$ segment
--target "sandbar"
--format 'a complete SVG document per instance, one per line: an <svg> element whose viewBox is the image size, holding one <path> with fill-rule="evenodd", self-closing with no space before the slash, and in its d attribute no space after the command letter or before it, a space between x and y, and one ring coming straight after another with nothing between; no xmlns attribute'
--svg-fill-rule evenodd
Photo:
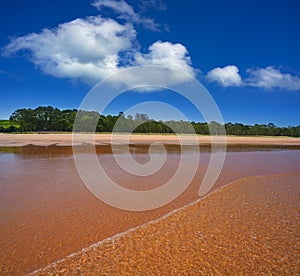
<svg viewBox="0 0 300 276"><path fill-rule="evenodd" d="M43 134L39 133L31 134L6 134L2 133L0 136L0 147L14 147L30 145L47 146L51 145L72 146L72 133L63 133L59 134L55 133L47 133ZM83 143L104 144L118 143L122 144L131 143L143 143L160 142L168 144L178 144L179 141L176 135L167 135L153 134L147 135L137 134L131 135L128 141L128 135L122 134L95 134L95 140L90 134L78 134L79 138L75 140L77 145ZM227 145L235 144L236 145L277 145L296 146L300 145L300 138L288 137L279 137L257 136L252 137L236 136L226 136L226 141ZM197 138L200 144L211 144L211 136L202 135L198 135ZM192 135L181 135L180 140L187 143L194 141ZM224 143L224 139L221 137L216 137L216 143Z"/></svg>

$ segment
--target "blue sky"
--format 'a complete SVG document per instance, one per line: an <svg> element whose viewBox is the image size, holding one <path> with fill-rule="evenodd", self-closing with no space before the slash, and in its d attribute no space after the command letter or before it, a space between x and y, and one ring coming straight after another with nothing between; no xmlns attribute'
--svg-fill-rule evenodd
<svg viewBox="0 0 300 276"><path fill-rule="evenodd" d="M0 63L0 89L1 93L0 118L6 119L16 109L26 107L34 108L40 105L50 105L60 108L78 108L83 98L93 85L102 79L126 67L145 65L168 66L196 77L209 91L219 107L225 122L238 122L249 124L272 122L279 126L300 125L300 60L299 56L300 42L300 2L284 0L244 1L188 0L184 1L174 0L159 1L155 0L135 1L97 0L93 1L49 0L40 1L2 0L0 4L0 46L1 50ZM134 104L145 101L162 101L177 107L191 120L200 120L196 110L186 101L169 91L143 93L131 92L116 100L106 112L117 113ZM170 119L165 113L163 119ZM155 112L149 117L155 117ZM174 78L166 81L173 82Z"/></svg>

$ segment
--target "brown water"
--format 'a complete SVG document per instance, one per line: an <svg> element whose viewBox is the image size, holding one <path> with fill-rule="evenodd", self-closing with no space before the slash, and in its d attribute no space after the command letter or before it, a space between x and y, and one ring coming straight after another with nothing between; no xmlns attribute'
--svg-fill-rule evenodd
<svg viewBox="0 0 300 276"><path fill-rule="evenodd" d="M256 176L243 178L221 188L203 198L174 211L165 216L136 228L104 240L69 256L44 268L35 271L32 275L182 275L300 275L299 263L300 233L300 188L299 184L300 172L295 173L279 174L268 176Z"/></svg>
<svg viewBox="0 0 300 276"><path fill-rule="evenodd" d="M210 157L209 149L202 149L199 168L193 182L181 196L169 204L156 210L141 212L131 212L117 209L105 204L92 195L83 184L76 170L70 147L42 147L29 146L17 148L1 148L0 159L0 252L1 275L22 275L60 259L93 243L149 221L159 217L198 198L197 192ZM274 174L296 171L300 170L300 150L292 150L288 148L276 148L248 147L238 148L234 147L229 149L223 171L214 187L215 189L223 185L246 176ZM180 150L174 146L169 146L167 162L159 173L143 179L141 188L141 178L130 176L117 167L109 147L102 146L97 149L101 162L108 172L111 172L116 179L122 179L122 185L132 189L151 189L160 185L170 178L177 169L180 157ZM132 146L133 157L142 163L148 161L147 146ZM192 149L181 154L194 154Z"/></svg>

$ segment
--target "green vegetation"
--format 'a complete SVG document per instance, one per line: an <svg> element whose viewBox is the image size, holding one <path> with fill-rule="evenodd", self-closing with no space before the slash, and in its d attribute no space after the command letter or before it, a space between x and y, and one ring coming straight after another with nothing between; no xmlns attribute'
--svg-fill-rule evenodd
<svg viewBox="0 0 300 276"><path fill-rule="evenodd" d="M18 109L11 115L9 120L4 120L0 121L0 132L20 132L43 131L73 131L74 121L77 115L77 122L75 131L90 131L95 124L97 132L110 132L114 131L119 132L150 133L193 133L194 130L197 134L209 135L211 130L212 134L217 134L222 127L219 123L215 122L206 123L196 122L174 121L157 121L149 119L147 115L137 113L134 118L129 114L126 119L124 112L120 112L117 116L109 115L105 116L93 111L85 111L73 109L62 110L48 106L41 106L34 109ZM278 127L271 123L267 124L244 125L239 123L226 123L225 127L227 135L250 136L255 136L259 135L266 136L285 136L300 137L300 126L292 127ZM118 120L118 124L115 125Z"/></svg>
<svg viewBox="0 0 300 276"><path fill-rule="evenodd" d="M19 131L20 125L12 121L8 120L0 120L0 132L14 132Z"/></svg>

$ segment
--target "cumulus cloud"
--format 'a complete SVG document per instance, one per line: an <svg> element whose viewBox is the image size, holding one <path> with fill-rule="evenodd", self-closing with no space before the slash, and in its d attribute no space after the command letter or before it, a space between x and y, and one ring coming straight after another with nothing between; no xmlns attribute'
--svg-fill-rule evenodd
<svg viewBox="0 0 300 276"><path fill-rule="evenodd" d="M100 11L104 8L108 8L112 9L115 13L119 14L119 18L124 19L129 22L142 25L146 28L150 29L151 30L158 31L159 29L159 24L158 24L151 18L144 17L134 11L133 7L127 3L123 0L94 0L91 4L95 7ZM153 4L151 0L149 3L145 3L145 5Z"/></svg>
<svg viewBox="0 0 300 276"><path fill-rule="evenodd" d="M19 51L26 50L30 52L30 60L42 70L46 73L57 77L80 78L90 82L94 82L113 73L117 72L119 66L121 53L131 51L136 37L136 32L131 24L122 25L111 19L105 19L99 17L89 17L85 19L77 19L68 23L60 24L56 29L45 29L40 33L34 33L14 39L3 49L6 56L14 54Z"/></svg>
<svg viewBox="0 0 300 276"><path fill-rule="evenodd" d="M216 82L225 87L232 86L240 86L243 84L241 76L240 76L238 67L233 65L229 65L222 68L218 67L213 69L207 73L207 79L212 82Z"/></svg>
<svg viewBox="0 0 300 276"><path fill-rule="evenodd" d="M283 73L278 69L275 68L271 66L269 66L265 68L259 68L254 70L249 68L248 72L250 76L249 77L246 81L247 85L257 87L261 87L267 89L280 88L290 90L300 90L300 78L296 76L292 76L291 74L287 73Z"/></svg>
<svg viewBox="0 0 300 276"><path fill-rule="evenodd" d="M182 71L192 76L195 76L195 71L191 64L191 60L188 54L188 52L185 46L179 43L175 44L168 42L158 41L154 43L149 47L149 53L143 54L139 52L135 54L135 61L137 65L153 65L172 68L179 71Z"/></svg>
<svg viewBox="0 0 300 276"><path fill-rule="evenodd" d="M169 42L164 42L158 41L150 45L148 53L143 53L139 52L139 46L136 36L136 31L131 23L121 24L112 19L104 18L98 16L77 19L70 22L64 23L53 29L45 29L38 33L34 33L13 39L9 44L2 49L4 55L9 56L18 53L24 52L31 62L41 69L45 73L57 77L75 79L81 79L90 84L94 84L104 78L118 72L119 70L128 68L139 65L153 65L172 68L191 75L195 75L187 49L181 44L173 44ZM165 79L165 84L180 83L185 81L179 73L176 79L176 74L172 75L160 75L160 77ZM141 83L149 83L150 76L136 76L130 78L141 80Z"/></svg>
<svg viewBox="0 0 300 276"><path fill-rule="evenodd" d="M300 77L292 75L288 73L284 73L277 69L271 66L265 68L249 69L247 71L248 75L246 78L242 79L239 73L238 67L234 65L230 65L222 68L216 68L208 72L206 76L208 80L212 82L216 82L225 87L234 86L248 86L269 89L279 88L293 91L300 90Z"/></svg>
<svg viewBox="0 0 300 276"><path fill-rule="evenodd" d="M156 90L158 89L148 86L159 82L161 86L168 87L184 83L190 80L190 76L195 77L197 71L192 66L190 57L186 48L181 43L174 44L167 42L158 41L149 46L147 53L136 52L134 56L132 65L139 66L143 66L143 70L135 70L133 75L131 70L122 72L122 78L126 79L126 83L130 86L134 84L138 86L146 86L143 88L139 87L139 91L146 92ZM152 69L156 66L155 70Z"/></svg>
<svg viewBox="0 0 300 276"><path fill-rule="evenodd" d="M184 83L190 80L190 76L195 76L197 72L192 66L190 58L187 49L181 43L174 44L167 42L157 41L149 46L147 53L136 52L133 58L132 65L127 67L127 69L133 66L143 66L143 70L134 70L134 74L132 70L124 70L120 76L122 78L121 82L125 81L130 86L134 85L139 86L139 92L150 92L158 89L150 86L148 86L159 82L161 86L168 87ZM113 78L118 86L119 76L116 76ZM152 69L156 66L155 70Z"/></svg>

